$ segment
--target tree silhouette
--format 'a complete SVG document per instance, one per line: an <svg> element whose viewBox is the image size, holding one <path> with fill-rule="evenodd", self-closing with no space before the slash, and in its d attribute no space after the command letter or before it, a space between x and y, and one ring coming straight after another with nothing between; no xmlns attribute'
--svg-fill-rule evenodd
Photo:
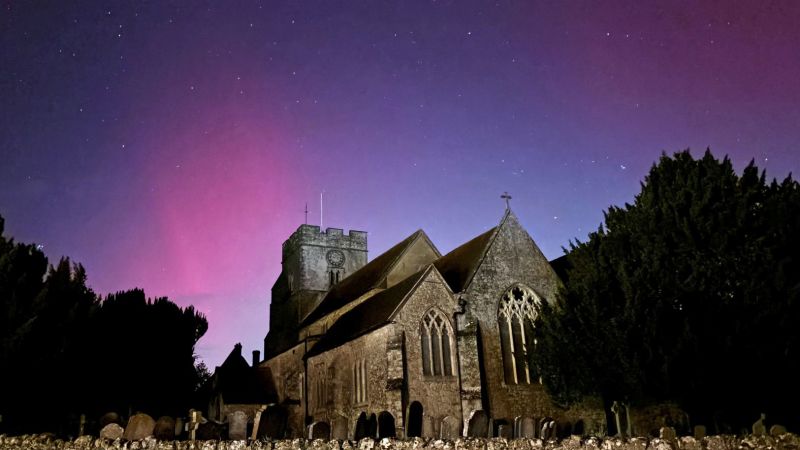
<svg viewBox="0 0 800 450"><path fill-rule="evenodd" d="M800 186L788 176L784 181L767 183L752 161L738 177L728 159L716 160L709 151L696 161L687 150L670 157L663 155L647 176L633 204L608 208L604 224L585 241L572 244L567 256L566 287L556 304L542 306L537 324L538 342L535 361L551 394L568 404L588 394L600 395L608 402L617 399L643 404L667 400L675 401L690 412L694 422L739 427L750 423L764 410L774 420L799 425L793 409L800 397L795 381L800 375L800 334L794 329L800 318L800 270L797 257L800 247Z"/></svg>

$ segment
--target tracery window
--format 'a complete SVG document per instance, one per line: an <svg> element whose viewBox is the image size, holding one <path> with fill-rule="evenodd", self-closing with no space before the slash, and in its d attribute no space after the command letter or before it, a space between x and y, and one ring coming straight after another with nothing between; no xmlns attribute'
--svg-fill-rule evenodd
<svg viewBox="0 0 800 450"><path fill-rule="evenodd" d="M421 323L420 330L422 353L423 371L423 375L450 376L454 375L454 368L452 352L452 333L448 319L437 310L432 309L424 315Z"/></svg>
<svg viewBox="0 0 800 450"><path fill-rule="evenodd" d="M507 291L500 300L498 314L498 320L503 358L505 381L509 384L529 384L533 382L538 382L538 376L535 372L532 362L533 349L535 344L533 329L533 322L536 317L536 306L541 300L532 290L522 285L516 285Z"/></svg>

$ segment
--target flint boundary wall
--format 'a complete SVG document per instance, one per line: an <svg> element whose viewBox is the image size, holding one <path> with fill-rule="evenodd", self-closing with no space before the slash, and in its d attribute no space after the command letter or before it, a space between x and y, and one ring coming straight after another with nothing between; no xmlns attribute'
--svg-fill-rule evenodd
<svg viewBox="0 0 800 450"><path fill-rule="evenodd" d="M790 432L776 437L768 436L746 436L718 435L696 439L692 437L680 437L673 440L654 438L603 438L574 436L561 440L482 438L468 438L451 441L446 440L415 438L402 440L384 439L378 441L367 438L357 441L318 440L295 439L291 440L223 441L159 441L151 437L138 441L110 440L84 436L71 441L55 439L48 435L0 436L0 450L196 450L428 450L748 450L752 449L779 450L800 450L800 437Z"/></svg>

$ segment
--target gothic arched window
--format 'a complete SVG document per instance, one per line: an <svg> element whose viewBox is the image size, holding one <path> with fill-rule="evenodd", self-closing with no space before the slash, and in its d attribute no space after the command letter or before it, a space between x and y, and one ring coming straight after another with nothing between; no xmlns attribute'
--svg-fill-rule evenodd
<svg viewBox="0 0 800 450"><path fill-rule="evenodd" d="M505 381L509 384L527 384L538 381L532 362L533 347L535 343L533 335L533 322L536 317L536 306L541 300L532 290L522 285L516 285L505 293L499 303L498 320L503 358Z"/></svg>
<svg viewBox="0 0 800 450"><path fill-rule="evenodd" d="M449 322L445 316L436 310L432 309L424 315L421 323L420 330L422 353L423 371L423 375L450 376L454 375L452 351L452 333Z"/></svg>

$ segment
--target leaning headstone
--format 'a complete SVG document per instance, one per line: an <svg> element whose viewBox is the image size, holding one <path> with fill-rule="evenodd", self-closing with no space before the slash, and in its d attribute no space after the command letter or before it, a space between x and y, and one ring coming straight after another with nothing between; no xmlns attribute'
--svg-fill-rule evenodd
<svg viewBox="0 0 800 450"><path fill-rule="evenodd" d="M132 416L129 420L124 432L123 438L129 441L140 440L152 435L155 427L155 421L148 415L143 413L139 413Z"/></svg>
<svg viewBox="0 0 800 450"><path fill-rule="evenodd" d="M174 435L176 438L180 438L183 434L185 425L184 421L181 417L177 417L175 420Z"/></svg>
<svg viewBox="0 0 800 450"><path fill-rule="evenodd" d="M776 424L770 427L769 432L770 436L774 437L778 437L782 435L787 433L787 430L785 426Z"/></svg>
<svg viewBox="0 0 800 450"><path fill-rule="evenodd" d="M698 440L702 440L706 435L707 434L706 427L703 425L695 425L693 431L693 437Z"/></svg>
<svg viewBox="0 0 800 450"><path fill-rule="evenodd" d="M483 410L473 410L469 417L467 431L467 437L487 437L488 433L488 418L486 414Z"/></svg>
<svg viewBox="0 0 800 450"><path fill-rule="evenodd" d="M461 425L460 421L456 418L452 416L447 416L443 418L441 423L440 434L440 438L446 440L453 440L457 438L461 437Z"/></svg>
<svg viewBox="0 0 800 450"><path fill-rule="evenodd" d="M662 440L670 441L671 442L675 441L676 437L676 432L674 428L670 427L661 427L659 430L659 438Z"/></svg>
<svg viewBox="0 0 800 450"><path fill-rule="evenodd" d="M248 418L245 412L237 410L227 415L228 425L228 440L247 440L247 428Z"/></svg>
<svg viewBox="0 0 800 450"><path fill-rule="evenodd" d="M761 413L759 420L755 422L752 426L752 434L756 436L764 436L766 433L766 426L764 425L765 415L764 413Z"/></svg>
<svg viewBox="0 0 800 450"><path fill-rule="evenodd" d="M313 440L318 439L329 440L331 431L328 423L323 421L313 422L309 427L309 434L308 438Z"/></svg>
<svg viewBox="0 0 800 450"><path fill-rule="evenodd" d="M124 433L124 429L119 425L115 423L109 423L103 427L100 431L99 436L101 439L105 439L114 440L122 438Z"/></svg>
<svg viewBox="0 0 800 450"><path fill-rule="evenodd" d="M536 437L536 423L534 419L530 417L523 417L520 424L520 437L532 439Z"/></svg>
<svg viewBox="0 0 800 450"><path fill-rule="evenodd" d="M261 420L262 413L266 410L266 405L261 405L255 412L253 420L253 427L252 427L250 439L252 442L256 442Z"/></svg>
<svg viewBox="0 0 800 450"><path fill-rule="evenodd" d="M156 439L161 440L166 440L171 441L175 439L175 420L170 417L166 416L162 416L156 421L155 426L153 431L153 435Z"/></svg>

